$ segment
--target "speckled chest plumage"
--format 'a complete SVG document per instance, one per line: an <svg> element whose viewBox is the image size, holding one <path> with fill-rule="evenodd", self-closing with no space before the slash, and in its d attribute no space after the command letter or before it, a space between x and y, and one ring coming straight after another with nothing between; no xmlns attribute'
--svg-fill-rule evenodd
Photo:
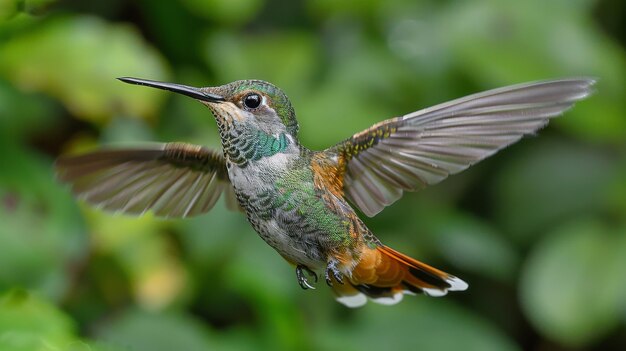
<svg viewBox="0 0 626 351"><path fill-rule="evenodd" d="M246 213L248 220L261 237L265 241L288 260L294 263L305 264L310 267L322 267L326 262L323 243L325 235L316 228L306 225L305 215L307 204L322 200L314 194L312 177L306 177L306 172L292 168L302 162L300 155L280 153L263 159L263 162L248 163L243 167L237 164L230 162L228 167L229 175L239 202ZM300 186L295 188L285 183L284 178L299 178ZM295 200L303 202L297 205L288 203ZM304 188L310 188L310 192Z"/></svg>
<svg viewBox="0 0 626 351"><path fill-rule="evenodd" d="M349 237L349 226L344 217L325 202L322 189L316 189L311 164L313 152L303 148L287 133L271 133L249 125L242 125L233 119L223 123L218 122L229 177L239 203L244 210L250 223L263 239L286 259L295 264L301 264L314 269L325 266L330 252L345 243L344 239Z"/></svg>

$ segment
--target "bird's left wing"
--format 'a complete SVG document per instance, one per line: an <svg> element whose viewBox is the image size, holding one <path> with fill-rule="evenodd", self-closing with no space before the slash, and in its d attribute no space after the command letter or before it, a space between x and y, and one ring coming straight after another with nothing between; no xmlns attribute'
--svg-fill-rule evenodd
<svg viewBox="0 0 626 351"><path fill-rule="evenodd" d="M379 123L326 150L337 157L337 176L347 198L367 215L372 216L401 197L403 191L415 191L439 182L448 176L459 172L546 125L550 119L561 114L576 102L588 96L595 81L587 78L572 78L515 85L475 94Z"/></svg>
<svg viewBox="0 0 626 351"><path fill-rule="evenodd" d="M73 192L90 203L108 210L134 214L140 214L152 209L157 216L172 217L185 217L197 215L209 211L214 205L222 193L226 194L227 206L233 209L238 207L227 173L224 157L221 153L201 146L182 143L168 143L139 148L115 149L105 149L82 155L60 157L55 164L60 180L71 184Z"/></svg>

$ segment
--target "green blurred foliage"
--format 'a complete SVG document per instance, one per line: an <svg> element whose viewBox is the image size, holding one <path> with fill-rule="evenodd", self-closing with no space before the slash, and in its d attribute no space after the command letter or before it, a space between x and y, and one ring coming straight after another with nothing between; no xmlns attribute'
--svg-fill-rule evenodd
<svg viewBox="0 0 626 351"><path fill-rule="evenodd" d="M545 330L547 334L565 345L577 346L599 338L615 327L620 322L626 283L626 276L623 271L626 266L626 237L624 228L613 230L602 225L593 220L581 220L572 222L556 230L541 241L530 255L522 272L521 287L521 298L528 315L535 324ZM557 299L553 297L555 285L562 289Z"/></svg>
<svg viewBox="0 0 626 351"><path fill-rule="evenodd" d="M3 45L3 52L0 58L0 70L7 79L26 90L42 91L60 100L73 116L98 122L115 115L145 116L154 114L158 110L159 103L154 97L161 94L147 90L136 91L121 89L111 77L116 77L130 71L165 79L164 64L159 54L140 39L134 29L128 26L108 24L97 18L85 17L51 18L18 35L8 33L11 37Z"/></svg>
<svg viewBox="0 0 626 351"><path fill-rule="evenodd" d="M0 0L0 350L336 350L390 349L481 350L626 350L626 35L626 5L618 0L447 1L215 0L147 1ZM366 224L387 244L466 279L471 289L442 298L412 297L393 307L370 304L351 311L336 303L326 287L304 292L297 286L293 269L257 237L243 216L219 205L207 215L187 220L162 220L149 215L138 218L103 213L72 198L67 188L55 180L52 163L59 154L94 148L99 144L178 140L220 147L215 125L209 111L188 98L118 83L115 77L132 76L203 86L250 78L270 80L287 91L298 112L303 145L322 149L376 122L477 91L530 80L582 75L599 77L596 94L538 133L442 184L405 197Z"/></svg>

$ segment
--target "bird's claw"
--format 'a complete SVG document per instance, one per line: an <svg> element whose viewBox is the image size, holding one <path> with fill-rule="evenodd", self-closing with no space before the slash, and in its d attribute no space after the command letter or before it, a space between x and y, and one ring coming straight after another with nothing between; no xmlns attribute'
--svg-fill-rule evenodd
<svg viewBox="0 0 626 351"><path fill-rule="evenodd" d="M307 289L314 289L316 288L311 285L310 285L305 274L305 273L314 277L315 283L317 283L318 279L318 277L316 273L307 267L303 265L297 265L296 270L296 274L298 282L302 289L306 290Z"/></svg>
<svg viewBox="0 0 626 351"><path fill-rule="evenodd" d="M341 284L343 284L343 275L339 270L337 267L337 262L333 260L331 260L327 265L327 267L325 273L325 278L327 285L332 287L333 282L332 281L332 277L336 281Z"/></svg>

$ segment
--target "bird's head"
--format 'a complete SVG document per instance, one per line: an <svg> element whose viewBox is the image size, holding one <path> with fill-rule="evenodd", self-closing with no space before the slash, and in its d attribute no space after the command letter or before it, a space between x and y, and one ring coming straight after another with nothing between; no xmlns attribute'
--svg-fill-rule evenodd
<svg viewBox="0 0 626 351"><path fill-rule="evenodd" d="M198 88L184 85L133 78L124 77L118 79L127 83L147 86L179 93L193 98L208 106L213 113L220 128L232 128L234 124L240 127L251 126L261 130L270 135L288 134L296 141L298 126L292 105L285 93L273 84L259 80L240 80L220 86Z"/></svg>

